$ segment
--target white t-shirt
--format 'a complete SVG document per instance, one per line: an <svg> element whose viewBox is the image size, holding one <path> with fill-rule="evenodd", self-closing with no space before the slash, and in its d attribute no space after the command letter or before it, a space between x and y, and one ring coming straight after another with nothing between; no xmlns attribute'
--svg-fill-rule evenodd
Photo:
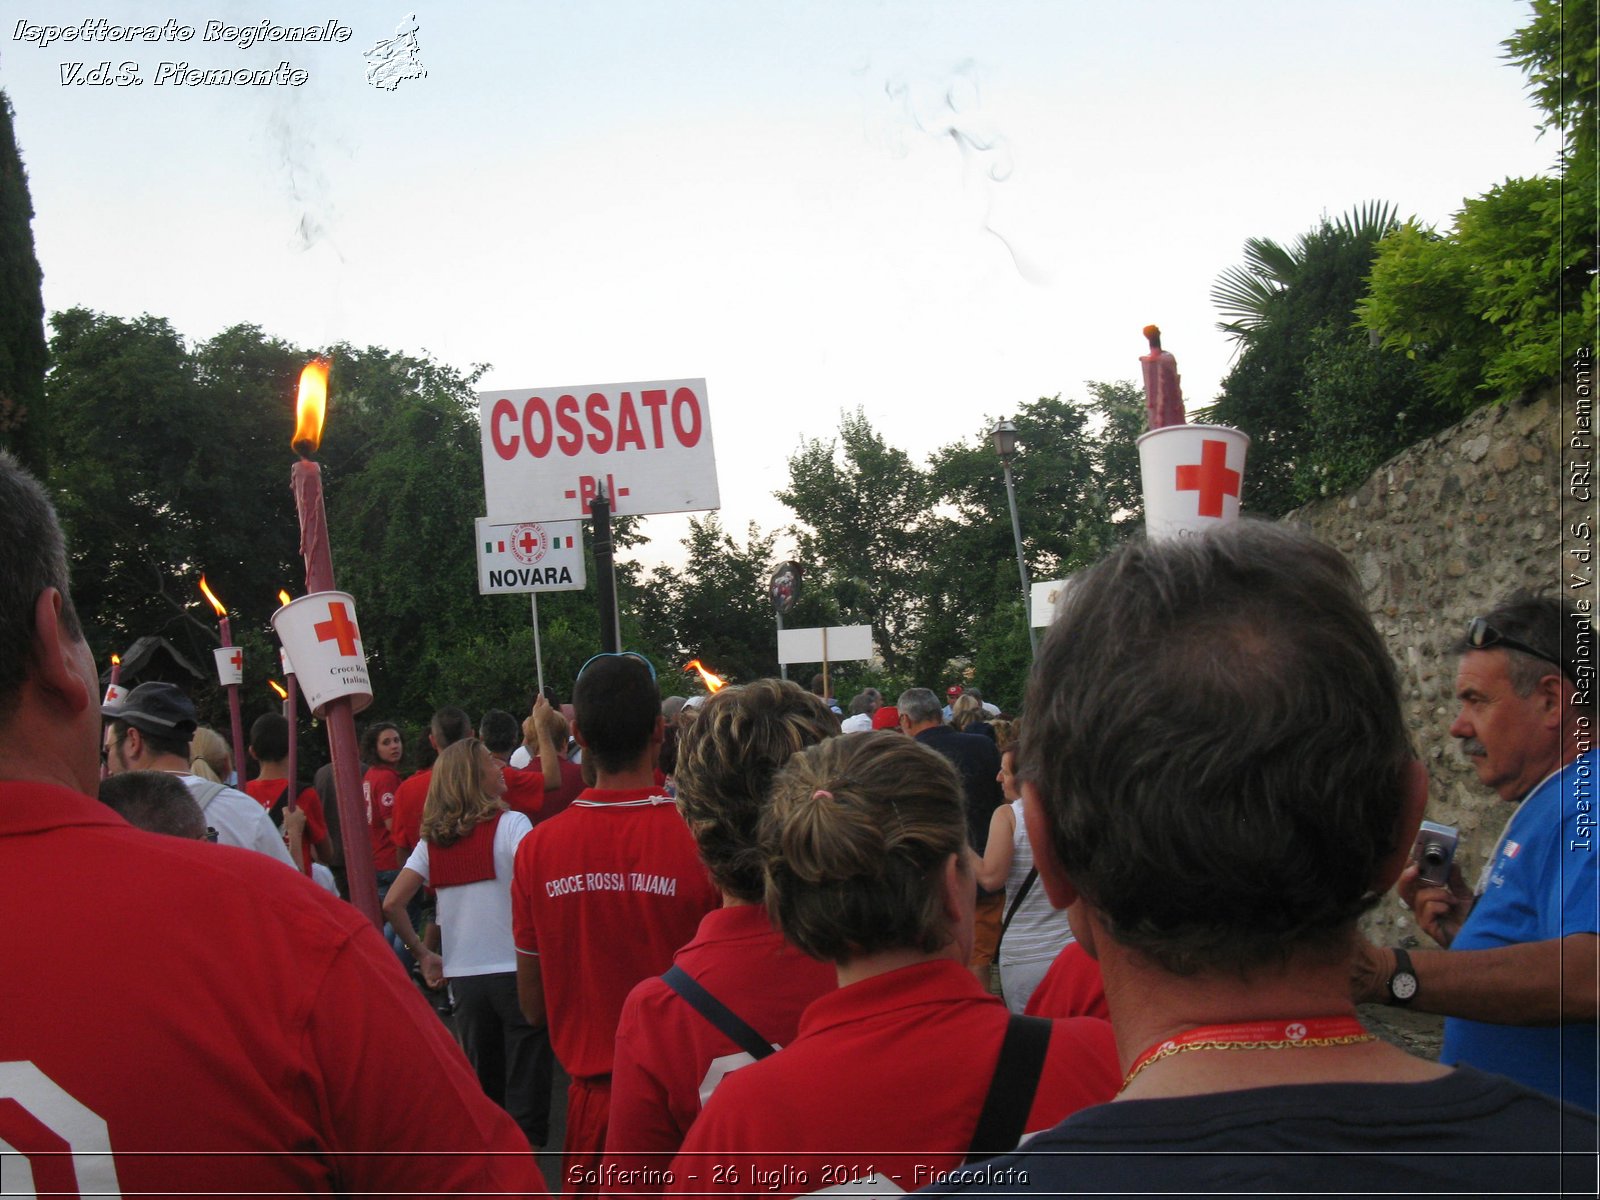
<svg viewBox="0 0 1600 1200"><path fill-rule="evenodd" d="M261 804L247 794L225 786L210 799L205 799L207 792L217 785L192 774L174 772L201 804L207 826L217 830L217 843L261 852L298 871L289 854L282 835Z"/></svg>
<svg viewBox="0 0 1600 1200"><path fill-rule="evenodd" d="M493 852L496 878L437 890L438 920L443 937L442 953L445 977L507 973L516 971L516 953L512 931L510 892L517 846L533 827L525 814L509 811L503 813L496 828ZM425 839L416 846L405 866L429 881L429 844Z"/></svg>

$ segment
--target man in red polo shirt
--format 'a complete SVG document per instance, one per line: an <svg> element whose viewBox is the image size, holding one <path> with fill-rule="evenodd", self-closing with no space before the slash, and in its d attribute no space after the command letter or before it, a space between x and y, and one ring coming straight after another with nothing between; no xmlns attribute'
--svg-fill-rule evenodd
<svg viewBox="0 0 1600 1200"><path fill-rule="evenodd" d="M37 899L7 930L7 953L28 967L0 977L0 1134L8 1192L76 1195L547 1194L535 1162L517 1125L484 1096L459 1049L416 994L377 932L354 909L260 854L137 830L97 800L100 682L68 593L64 540L43 488L0 451L0 752L0 874L11 898ZM136 897L146 911L168 915L150 936L130 936L123 923L107 918L107 896Z"/></svg>
<svg viewBox="0 0 1600 1200"><path fill-rule="evenodd" d="M664 731L654 670L634 654L603 654L584 665L574 689L575 735L596 770L596 783L557 816L537 826L518 849L513 884L513 926L518 955L518 999L530 1023L548 1026L556 1055L571 1077L562 1181L565 1195L590 1195L602 1190L600 1160L606 1134L614 1040L624 1000L635 984L670 967L675 950L693 936L702 917L720 904L720 895L698 857L696 845L670 797L656 784L656 761Z"/></svg>

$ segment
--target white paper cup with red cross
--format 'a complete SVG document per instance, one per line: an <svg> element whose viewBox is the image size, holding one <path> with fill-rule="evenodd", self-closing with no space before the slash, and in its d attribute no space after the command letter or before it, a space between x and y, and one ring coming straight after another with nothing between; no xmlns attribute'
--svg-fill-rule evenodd
<svg viewBox="0 0 1600 1200"><path fill-rule="evenodd" d="M223 647L213 650L219 682L223 687L240 685L243 681L243 650L238 647Z"/></svg>
<svg viewBox="0 0 1600 1200"><path fill-rule="evenodd" d="M1243 431L1230 427L1201 424L1170 425L1144 433L1138 440L1145 506L1147 537L1152 539L1179 536L1194 536L1238 520L1246 454L1250 439Z"/></svg>
<svg viewBox="0 0 1600 1200"><path fill-rule="evenodd" d="M299 688L314 715L321 718L327 705L338 698L352 701L352 712L360 712L372 703L371 685L353 599L348 593L329 591L304 595L273 611L272 624L284 652L292 659Z"/></svg>

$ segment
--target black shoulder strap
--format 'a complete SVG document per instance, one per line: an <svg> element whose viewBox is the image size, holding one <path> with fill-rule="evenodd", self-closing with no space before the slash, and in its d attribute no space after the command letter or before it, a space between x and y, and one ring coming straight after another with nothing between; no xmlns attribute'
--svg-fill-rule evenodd
<svg viewBox="0 0 1600 1200"><path fill-rule="evenodd" d="M1020 906L1038 877L1037 867L1031 867L1008 908L1005 914L997 943L998 948L999 939L1003 939L1005 933L1012 922Z"/></svg>
<svg viewBox="0 0 1600 1200"><path fill-rule="evenodd" d="M1011 1014L994 1074L965 1161L971 1163L1007 1153L1016 1148L1026 1130L1025 1124L1032 1107L1051 1037L1053 1021Z"/></svg>
<svg viewBox="0 0 1600 1200"><path fill-rule="evenodd" d="M753 1058L758 1060L774 1053L772 1045L764 1039L749 1025L720 1002L679 966L675 965L661 976L662 980L703 1017Z"/></svg>

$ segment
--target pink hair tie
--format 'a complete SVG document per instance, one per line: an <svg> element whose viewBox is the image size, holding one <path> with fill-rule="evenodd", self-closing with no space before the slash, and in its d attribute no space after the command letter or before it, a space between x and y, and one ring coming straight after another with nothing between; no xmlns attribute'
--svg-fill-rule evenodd
<svg viewBox="0 0 1600 1200"><path fill-rule="evenodd" d="M824 789L817 789L813 794L811 798L814 800L825 798L831 800L835 798L832 792Z"/></svg>

